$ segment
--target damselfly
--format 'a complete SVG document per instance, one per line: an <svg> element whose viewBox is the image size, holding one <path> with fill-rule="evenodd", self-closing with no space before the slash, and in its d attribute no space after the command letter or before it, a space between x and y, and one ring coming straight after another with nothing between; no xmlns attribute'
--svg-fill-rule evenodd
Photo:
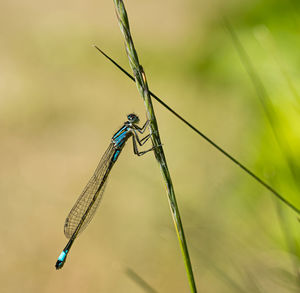
<svg viewBox="0 0 300 293"><path fill-rule="evenodd" d="M148 119L142 128L138 126L139 120L138 116L134 114L130 114L127 116L127 120L124 124L114 135L109 146L100 161L94 173L76 202L65 221L64 229L64 233L67 238L70 239L60 255L59 256L55 266L58 269L62 268L66 260L66 258L74 241L77 237L87 226L93 217L99 204L105 188L108 176L113 166L117 160L127 140L132 136L134 154L140 156L154 149L154 147L145 151L139 152L137 144L141 146L150 138L150 134L141 139L138 136L137 132L143 134L149 123Z"/></svg>

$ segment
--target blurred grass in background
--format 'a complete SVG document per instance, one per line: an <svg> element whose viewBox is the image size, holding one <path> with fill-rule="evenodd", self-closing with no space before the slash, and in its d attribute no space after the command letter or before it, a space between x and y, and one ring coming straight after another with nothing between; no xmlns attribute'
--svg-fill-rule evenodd
<svg viewBox="0 0 300 293"><path fill-rule="evenodd" d="M62 272L55 271L54 264L66 241L63 234L63 225L65 218L110 142L111 136L131 112L137 112L144 121L144 107L134 84L103 59L91 45L95 43L129 69L112 1L61 1L41 2L33 0L25 2L3 0L0 5L0 204L1 208L0 285L1 292L113 292L144 292L128 269L160 292L188 292L188 285L159 170L152 154L138 159L132 153L132 145L127 146L112 173L99 211L88 229L77 241ZM147 74L150 88L191 122L280 191L296 205L300 206L299 181L293 179L274 137L257 96L223 21L223 15L230 21L266 89L276 113L276 128L287 146L283 153L293 162L293 173L300 177L299 149L300 145L299 116L300 109L299 86L300 70L299 38L300 6L296 0L284 1L213 1L125 1L139 56ZM183 220L199 292L299 292L299 224L295 214L274 200L270 194L162 108L155 103L161 133Z"/></svg>

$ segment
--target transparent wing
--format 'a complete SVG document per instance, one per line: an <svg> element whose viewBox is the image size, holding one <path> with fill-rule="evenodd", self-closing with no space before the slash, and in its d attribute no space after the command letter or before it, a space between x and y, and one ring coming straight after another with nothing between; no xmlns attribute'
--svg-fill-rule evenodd
<svg viewBox="0 0 300 293"><path fill-rule="evenodd" d="M79 230L78 234L82 232L87 226L93 217L98 207L104 191L105 189L107 176L105 176L106 172L110 167L110 163L113 156L115 150L111 143L101 159L94 173L76 202L65 221L64 229L64 233L67 238L71 238L73 234L78 226L82 218L86 212L90 204L93 203L84 221ZM101 187L101 183L104 179L105 181Z"/></svg>

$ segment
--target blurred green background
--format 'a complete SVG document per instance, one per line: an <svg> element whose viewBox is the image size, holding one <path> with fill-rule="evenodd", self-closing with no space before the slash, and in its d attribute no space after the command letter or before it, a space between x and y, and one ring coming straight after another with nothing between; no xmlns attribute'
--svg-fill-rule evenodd
<svg viewBox="0 0 300 293"><path fill-rule="evenodd" d="M141 278L158 292L189 292L188 284L159 168L152 154L139 158L133 156L131 142L125 149L112 173L100 208L89 227L76 241L62 271L55 271L54 264L66 241L63 232L64 220L94 170L110 141L111 136L125 120L128 113L139 113L142 123L145 118L144 106L134 84L102 57L91 45L97 44L128 69L128 64L112 1L30 1L2 0L0 6L0 230L0 292L152 292L142 287ZM188 120L300 207L299 189L300 165L299 157L300 135L300 86L300 8L299 1L260 0L202 1L191 0L143 1L125 1L136 47L148 78L150 88ZM284 206L268 192L154 101L162 138L182 217L199 292L300 292L299 269L300 246L299 223L296 215ZM257 80L255 89L226 25L223 17L228 20L240 43L246 51L256 76L262 80L264 91ZM257 95L257 89L263 98L269 98L268 108L272 114L272 128Z"/></svg>

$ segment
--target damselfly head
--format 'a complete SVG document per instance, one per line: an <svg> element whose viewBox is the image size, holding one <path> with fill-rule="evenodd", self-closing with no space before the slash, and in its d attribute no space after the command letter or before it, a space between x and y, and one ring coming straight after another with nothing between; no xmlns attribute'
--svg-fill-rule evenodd
<svg viewBox="0 0 300 293"><path fill-rule="evenodd" d="M127 117L128 121L131 123L135 124L139 123L139 117L135 114L131 113L133 114L129 114Z"/></svg>

